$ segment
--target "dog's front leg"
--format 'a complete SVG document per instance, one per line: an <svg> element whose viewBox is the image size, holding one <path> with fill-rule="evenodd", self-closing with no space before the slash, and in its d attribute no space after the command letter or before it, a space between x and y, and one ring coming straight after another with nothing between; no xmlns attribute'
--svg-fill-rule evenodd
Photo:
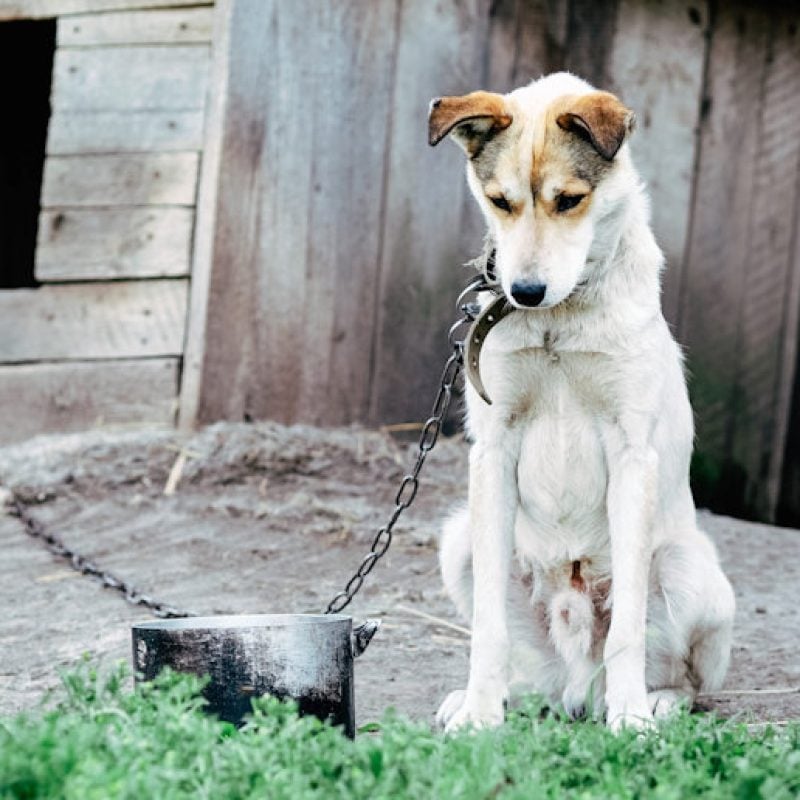
<svg viewBox="0 0 800 800"><path fill-rule="evenodd" d="M627 439L626 443L614 442L608 452L609 476L607 500L612 569L612 615L604 652L606 676L606 704L607 722L614 730L624 726L643 727L653 718L647 699L645 676L645 630L649 573L652 554L652 529L658 477L658 456L648 444L632 445L627 437L619 437Z"/></svg>
<svg viewBox="0 0 800 800"><path fill-rule="evenodd" d="M466 725L478 727L496 726L502 724L504 717L504 706L508 691L509 645L507 622L507 599L514 526L518 502L516 475L518 440L507 430L485 438L474 445L470 453L469 486L469 519L472 541L473 587L473 619L469 678L463 703L447 723L446 730L450 731Z"/></svg>

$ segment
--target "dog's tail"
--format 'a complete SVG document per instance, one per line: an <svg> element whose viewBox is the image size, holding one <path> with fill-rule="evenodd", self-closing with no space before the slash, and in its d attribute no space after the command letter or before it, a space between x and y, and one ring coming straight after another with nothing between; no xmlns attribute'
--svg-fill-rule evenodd
<svg viewBox="0 0 800 800"><path fill-rule="evenodd" d="M446 521L443 527L440 545L440 565L443 582L446 590L459 612L467 622L471 624L473 589L471 541L467 510L465 506L453 513Z"/></svg>
<svg viewBox="0 0 800 800"><path fill-rule="evenodd" d="M549 607L550 629L550 638L556 650L568 665L591 658L594 623L594 610L591 598L587 593L571 589L567 589L554 594Z"/></svg>

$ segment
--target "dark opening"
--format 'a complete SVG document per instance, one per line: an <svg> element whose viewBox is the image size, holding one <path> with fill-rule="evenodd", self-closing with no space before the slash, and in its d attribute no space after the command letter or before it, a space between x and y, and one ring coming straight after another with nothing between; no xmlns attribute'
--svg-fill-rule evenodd
<svg viewBox="0 0 800 800"><path fill-rule="evenodd" d="M795 527L800 526L800 371L800 353L798 353L795 369L794 382L787 434L785 439L783 469L779 499L775 522L780 525Z"/></svg>
<svg viewBox="0 0 800 800"><path fill-rule="evenodd" d="M56 20L18 21L0 23L0 100L2 119L0 126L0 288L35 287L34 264L41 187L48 121L50 114L50 89L56 37Z"/></svg>

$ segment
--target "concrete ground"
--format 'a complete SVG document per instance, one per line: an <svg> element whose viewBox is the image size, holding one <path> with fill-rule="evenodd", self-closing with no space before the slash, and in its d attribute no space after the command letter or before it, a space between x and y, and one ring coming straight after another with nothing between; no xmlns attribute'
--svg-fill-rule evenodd
<svg viewBox="0 0 800 800"><path fill-rule="evenodd" d="M322 610L366 552L374 531L389 514L399 478L412 460L412 448L385 433L350 429L325 430L264 424L214 426L187 438L172 431L96 433L41 438L0 450L0 484L27 501L35 518L75 549L157 599L201 613L257 613ZM439 585L435 545L440 521L450 507L463 500L466 447L458 438L442 441L431 456L417 502L399 524L394 544L350 610L357 617L381 617L383 627L356 668L359 723L377 717L388 705L419 719L428 719L445 693L466 683L468 638ZM129 657L130 624L148 616L113 592L74 571L28 535L16 517L0 514L0 679L0 715L30 707L59 683L58 673L86 653L106 660ZM724 566L736 589L738 607L732 667L723 691L701 699L701 707L760 720L800 719L800 614L796 601L800 567L800 532L749 523L701 512L702 524L717 543ZM174 493L164 494L169 477L181 452L186 459Z"/></svg>

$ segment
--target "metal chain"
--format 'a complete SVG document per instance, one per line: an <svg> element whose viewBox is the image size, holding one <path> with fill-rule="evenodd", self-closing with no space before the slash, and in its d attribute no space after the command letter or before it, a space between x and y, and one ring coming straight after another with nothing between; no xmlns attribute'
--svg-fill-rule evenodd
<svg viewBox="0 0 800 800"><path fill-rule="evenodd" d="M17 495L12 495L9 505L9 513L19 519L30 536L44 543L49 551L66 562L73 569L85 575L98 579L104 587L121 594L129 604L149 609L155 616L163 618L180 618L197 616L193 613L158 601L139 591L129 583L120 578L110 571L104 570L92 561L68 547L59 536L49 531L31 515L25 503Z"/></svg>
<svg viewBox="0 0 800 800"><path fill-rule="evenodd" d="M439 388L428 419L423 425L417 446L417 455L412 470L403 477L395 499L394 508L386 524L379 529L373 540L371 548L345 586L329 603L324 614L340 613L349 605L378 561L386 554L392 542L394 526L405 510L413 503L419 489L419 476L428 454L435 445L451 402L453 389L464 365L464 339L458 337L464 326L472 323L481 309L476 302L466 302L469 295L484 291L495 291L492 254L489 258L484 274L472 279L459 296L456 304L463 315L451 326L448 336L452 351L444 366L439 383Z"/></svg>
<svg viewBox="0 0 800 800"><path fill-rule="evenodd" d="M428 454L436 444L452 399L453 388L463 368L464 340L458 336L463 327L472 323L480 310L477 302L466 302L469 295L485 291L497 292L493 270L493 252L488 258L482 275L472 279L459 296L457 306L463 315L451 326L448 336L452 351L443 368L436 397L430 415L423 426L417 446L417 456L411 471L403 477L396 495L394 508L387 522L375 535L370 550L344 588L329 602L325 614L339 613L349 605L378 561L386 554L392 542L394 527L403 513L415 500L419 487L419 476ZM31 515L26 504L16 495L12 495L8 512L19 519L31 537L44 543L49 551L67 563L74 570L99 580L104 587L119 593L129 604L149 609L155 616L163 618L181 618L197 616L194 612L178 608L156 600L67 546L60 537L49 531Z"/></svg>

